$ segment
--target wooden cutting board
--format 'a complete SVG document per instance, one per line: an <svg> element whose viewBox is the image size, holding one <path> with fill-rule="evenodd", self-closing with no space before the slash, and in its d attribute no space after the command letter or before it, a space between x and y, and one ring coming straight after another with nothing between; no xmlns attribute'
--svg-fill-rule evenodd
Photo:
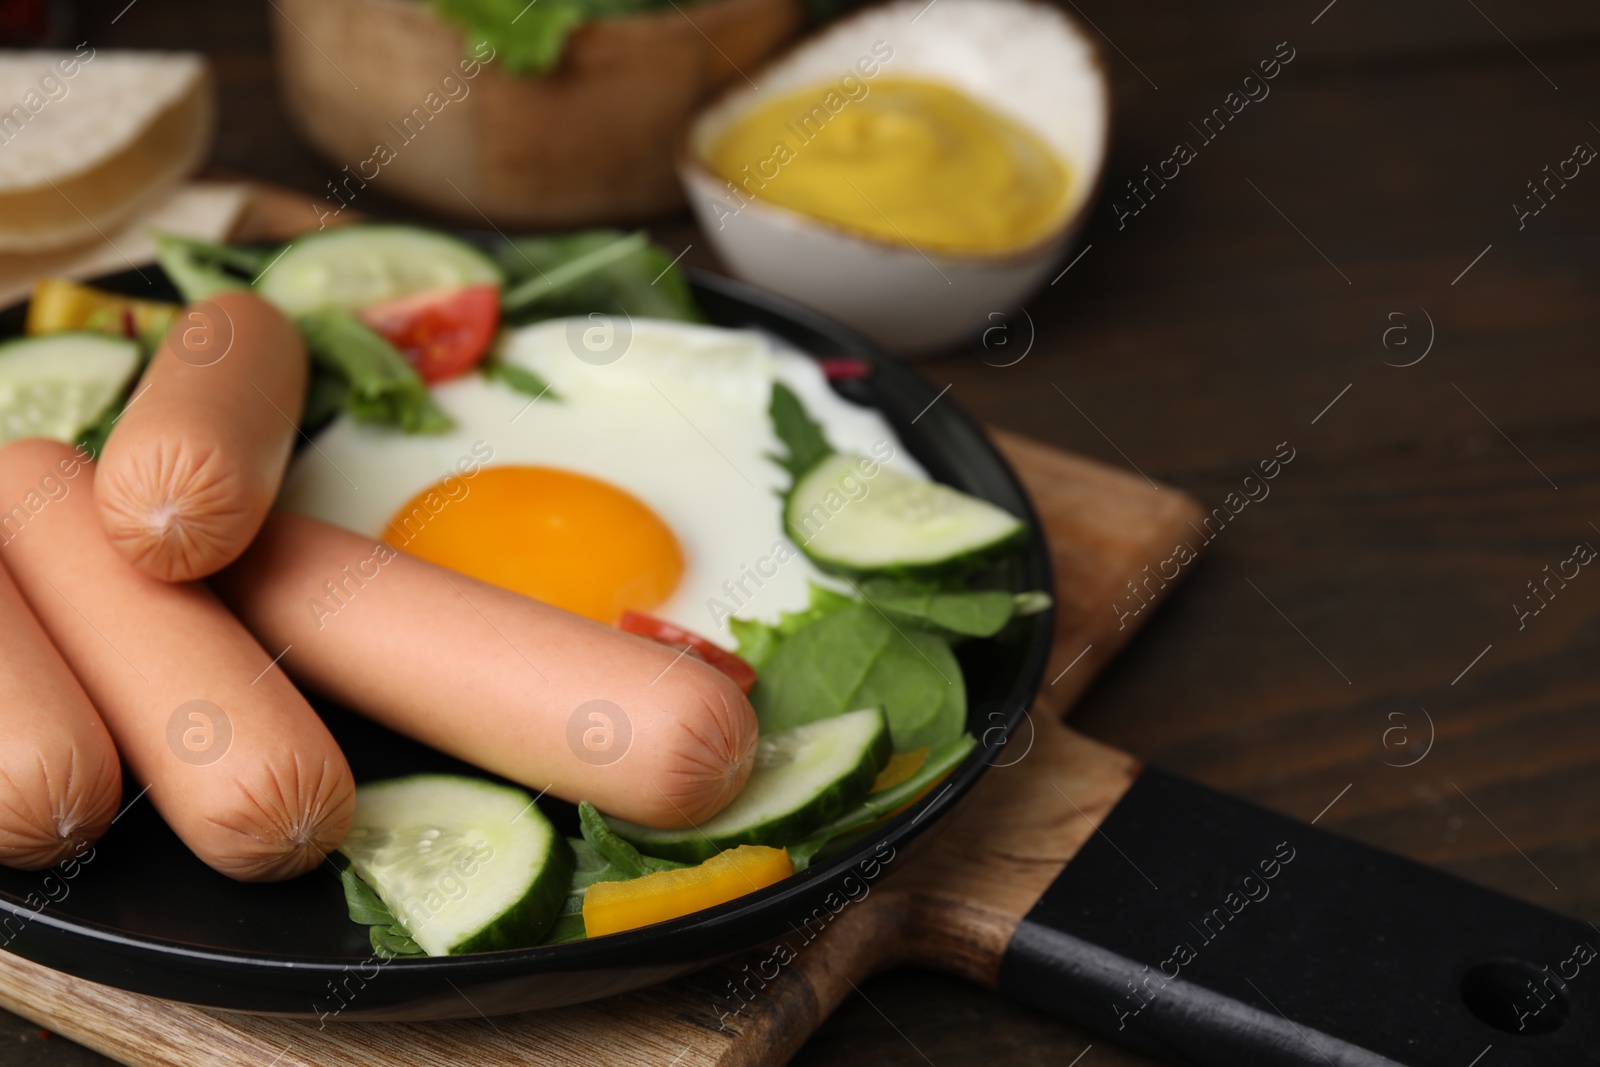
<svg viewBox="0 0 1600 1067"><path fill-rule="evenodd" d="M863 880L836 912L785 940L788 953L773 947L666 985L586 1005L521 1015L419 1024L363 1024L255 1018L173 1004L88 983L0 952L0 1006L124 1063L141 1067L174 1067L242 1063L270 1067L406 1067L594 1064L687 1067L769 1064L786 1061L854 987L875 972L906 962L944 969L992 987L1012 930L1131 783L1139 768L1133 759L1061 726L1060 717L1151 612L1128 616L1114 608L1131 596L1126 585L1187 538L1199 511L1187 495L1010 434L995 436L1027 485L1049 534L1058 587L1058 625L1050 667L1029 719L968 797L933 830L927 847L888 860L875 880Z"/></svg>

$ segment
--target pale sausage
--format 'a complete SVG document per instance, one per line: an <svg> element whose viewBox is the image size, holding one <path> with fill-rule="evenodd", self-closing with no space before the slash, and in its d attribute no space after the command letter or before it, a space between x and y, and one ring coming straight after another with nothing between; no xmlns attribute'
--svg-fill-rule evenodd
<svg viewBox="0 0 1600 1067"><path fill-rule="evenodd" d="M752 767L758 729L753 709L736 684L695 657L417 559L378 541L305 517L274 512L247 553L212 584L268 647L292 646L283 663L295 678L401 733L539 791L574 801L588 800L607 813L655 827L684 827L719 812L741 789Z"/></svg>
<svg viewBox="0 0 1600 1067"><path fill-rule="evenodd" d="M0 864L26 870L40 870L77 857L104 834L117 814L121 798L121 772L113 741L80 685L49 640L4 567L0 566L0 753ZM55 492L67 482L55 475L40 492ZM0 543L10 535L0 530Z"/></svg>
<svg viewBox="0 0 1600 1067"><path fill-rule="evenodd" d="M168 581L185 581L207 576L238 557L255 534L278 492L297 432L308 373L306 349L296 328L281 312L246 291L220 293L181 312L105 444L95 488L106 533L121 555L147 574Z"/></svg>
<svg viewBox="0 0 1600 1067"><path fill-rule="evenodd" d="M131 567L106 541L89 487L94 464L84 463L68 493L24 513L25 522L0 549L0 554L42 624L100 712L133 778L148 789L148 799L194 854L219 871L240 880L269 881L292 877L318 864L342 838L353 812L354 786L346 761L319 718L266 652L202 584L161 582ZM0 448L0 501L24 500L45 475L73 454L65 445L31 439Z"/></svg>

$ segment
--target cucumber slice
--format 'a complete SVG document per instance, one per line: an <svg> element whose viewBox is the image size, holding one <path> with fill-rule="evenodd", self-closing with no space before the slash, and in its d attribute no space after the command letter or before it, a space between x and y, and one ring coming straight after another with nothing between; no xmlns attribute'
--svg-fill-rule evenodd
<svg viewBox="0 0 1600 1067"><path fill-rule="evenodd" d="M136 342L90 333L63 333L21 339L0 345L0 444L27 437L43 437L68 443L77 441L125 391L138 368L141 357Z"/></svg>
<svg viewBox="0 0 1600 1067"><path fill-rule="evenodd" d="M616 832L648 855L697 864L723 850L747 843L782 847L797 841L864 798L891 754L891 738L882 710L874 707L850 712L764 737L759 742L754 770L740 795L722 812L698 826L680 830L653 829L618 820L607 820Z"/></svg>
<svg viewBox="0 0 1600 1067"><path fill-rule="evenodd" d="M574 867L573 850L523 790L472 778L444 775L421 775L359 786L353 823L341 848L362 880L372 887L415 942L431 956L453 955L535 945L548 933L561 912Z"/></svg>
<svg viewBox="0 0 1600 1067"><path fill-rule="evenodd" d="M365 225L325 231L292 241L276 260L270 262L255 283L256 292L292 317L328 307L349 311L421 291L484 284L503 285L502 270L484 253L453 237L433 231L401 225Z"/></svg>
<svg viewBox="0 0 1600 1067"><path fill-rule="evenodd" d="M915 575L970 568L986 563L1014 547L1025 535L1026 527L1020 520L996 506L939 483L915 478L884 467L870 478L864 477L861 457L831 453L797 480L784 505L787 533L819 568L835 573L856 574L876 572Z"/></svg>

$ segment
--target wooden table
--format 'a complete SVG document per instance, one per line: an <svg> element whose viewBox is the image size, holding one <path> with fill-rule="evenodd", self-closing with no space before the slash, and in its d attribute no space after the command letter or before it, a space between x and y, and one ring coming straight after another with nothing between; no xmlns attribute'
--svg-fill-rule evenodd
<svg viewBox="0 0 1600 1067"><path fill-rule="evenodd" d="M1107 186L1080 259L1011 326L1006 349L958 351L923 364L956 400L992 423L1145 472L1218 507L1285 441L1295 456L1262 498L1228 519L1203 562L1074 713L1077 727L1143 758L1291 814L1583 919L1600 921L1600 571L1586 567L1533 616L1528 582L1541 582L1584 541L1600 548L1600 168L1586 167L1520 227L1513 203L1536 205L1525 187L1600 135L1600 8L1576 2L1530 5L1491 0L1246 2L1207 6L1078 0L1103 37L1117 99ZM798 1063L1061 1064L1093 1040L1048 1018L942 976L897 971L863 986L801 1054ZM264 4L139 0L113 24L120 2L84 11L82 34L98 47L199 48L215 60L224 104L216 165L315 192L339 170L295 140L273 87ZM1295 59L1209 144L1192 129L1285 40ZM62 1067L104 1061L9 1017L0 1026L8 1063ZM1200 149L1137 215L1123 184L1168 157L1179 140ZM665 220L655 234L688 262L716 265L687 220ZM1149 1063L1096 1039L1082 1067ZM373 189L362 207L377 214L416 215Z"/></svg>

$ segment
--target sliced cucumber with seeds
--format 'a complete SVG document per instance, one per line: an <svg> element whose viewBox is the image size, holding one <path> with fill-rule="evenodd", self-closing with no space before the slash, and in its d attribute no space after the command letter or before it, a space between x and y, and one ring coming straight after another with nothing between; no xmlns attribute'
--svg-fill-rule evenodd
<svg viewBox="0 0 1600 1067"><path fill-rule="evenodd" d="M891 755L891 738L882 710L869 707L766 736L758 744L755 768L742 792L726 809L698 826L682 830L657 830L617 820L607 820L616 832L646 854L690 863L702 861L725 849L747 844L781 847L799 840L867 796L877 775Z"/></svg>
<svg viewBox="0 0 1600 1067"><path fill-rule="evenodd" d="M443 775L422 775L360 786L351 830L340 847L361 879L371 886L416 943L430 955L454 955L538 944L559 917L574 868L573 850L523 790L471 778Z"/></svg>
<svg viewBox="0 0 1600 1067"><path fill-rule="evenodd" d="M471 245L442 233L399 225L361 225L320 232L291 242L276 259L270 260L255 283L256 292L294 318L325 307L349 311L417 292L485 284L502 285L505 277L493 260Z"/></svg>
<svg viewBox="0 0 1600 1067"><path fill-rule="evenodd" d="M140 356L136 342L92 333L63 333L19 339L0 345L0 444L27 437L43 437L69 443L76 441L123 395L139 366Z"/></svg>
<svg viewBox="0 0 1600 1067"><path fill-rule="evenodd" d="M785 503L785 522L789 535L821 569L836 573L859 574L878 572L912 575L975 567L1011 550L1025 535L1026 525L1003 509L945 485L912 477L885 467L868 478L864 471L876 465L853 455L829 454L797 480Z"/></svg>

